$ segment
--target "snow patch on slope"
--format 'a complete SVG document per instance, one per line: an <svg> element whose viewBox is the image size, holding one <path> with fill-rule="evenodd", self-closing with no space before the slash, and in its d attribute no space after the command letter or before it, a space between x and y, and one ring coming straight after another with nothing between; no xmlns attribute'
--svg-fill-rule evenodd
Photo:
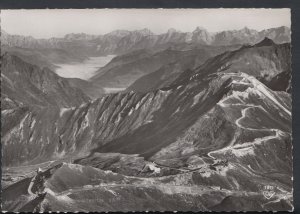
<svg viewBox="0 0 300 214"><path fill-rule="evenodd" d="M60 117L62 117L64 113L68 111L76 109L73 107L71 108L61 108L60 111L60 115L59 113Z"/></svg>
<svg viewBox="0 0 300 214"><path fill-rule="evenodd" d="M193 102L192 106L196 105L199 101L202 96L205 92L206 91L201 91L196 95L195 95L193 99Z"/></svg>
<svg viewBox="0 0 300 214"><path fill-rule="evenodd" d="M289 115L291 116L291 112L278 102L278 101L267 88L254 77L243 73L240 75L244 77L248 80L253 84L256 89L271 100L284 111Z"/></svg>
<svg viewBox="0 0 300 214"><path fill-rule="evenodd" d="M233 148L231 151L235 156L240 157L246 156L249 155L255 155L254 150L254 148L252 147L245 147L247 148L235 149Z"/></svg>

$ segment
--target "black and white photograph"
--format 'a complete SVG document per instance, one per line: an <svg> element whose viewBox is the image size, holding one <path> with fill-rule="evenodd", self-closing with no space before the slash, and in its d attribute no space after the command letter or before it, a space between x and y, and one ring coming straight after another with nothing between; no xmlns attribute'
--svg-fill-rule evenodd
<svg viewBox="0 0 300 214"><path fill-rule="evenodd" d="M216 211L220 212L241 211L294 211L293 190L292 96L291 10L287 8L260 9L220 8L216 9L7 9L0 11L1 25L1 171L1 210L12 212L112 212L147 211Z"/></svg>

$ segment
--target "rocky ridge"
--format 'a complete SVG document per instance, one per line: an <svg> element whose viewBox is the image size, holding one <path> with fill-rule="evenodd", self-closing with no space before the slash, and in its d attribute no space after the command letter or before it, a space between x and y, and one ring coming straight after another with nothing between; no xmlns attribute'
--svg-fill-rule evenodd
<svg viewBox="0 0 300 214"><path fill-rule="evenodd" d="M52 48L59 48L74 53L84 52L90 55L109 54L119 54L134 50L155 47L175 43L191 43L211 45L224 45L243 44L248 43L253 45L265 37L268 37L278 43L290 42L290 28L282 26L283 27L273 28L261 31L252 30L245 27L246 28L240 30L224 31L216 33L209 33L206 29L198 27L192 32L180 32L170 28L165 34L155 35L148 29L132 31L117 30L104 35L68 34L63 38L35 39L30 36L25 37L17 35L11 35L2 30L1 33L1 45L6 45L10 47L17 47L37 49Z"/></svg>
<svg viewBox="0 0 300 214"><path fill-rule="evenodd" d="M289 64L290 44L275 45L264 39L259 45L244 46L237 50L229 51L209 59L199 67L182 72L179 77L165 87L142 93L131 91L113 94L75 106L57 106L53 105L41 108L29 106L2 110L2 118L5 124L2 128L3 167L8 170L19 170L18 166L44 163L48 162L43 173L45 179L38 183L36 176L29 175L4 189L4 208L10 210L40 211L51 210L69 211L75 210L105 210L118 211L111 205L118 203L123 210L196 210L230 211L235 210L292 210L292 155L291 132L291 95L284 91L274 91L266 85L284 72L290 72ZM262 188L266 185L276 186L276 194L272 200L267 200L263 197ZM143 168L151 163L162 170L155 172L144 172ZM17 205L9 197L18 191ZM253 66L249 68L245 65L249 62ZM117 36L124 33L118 31ZM41 191L39 196L37 189Z"/></svg>

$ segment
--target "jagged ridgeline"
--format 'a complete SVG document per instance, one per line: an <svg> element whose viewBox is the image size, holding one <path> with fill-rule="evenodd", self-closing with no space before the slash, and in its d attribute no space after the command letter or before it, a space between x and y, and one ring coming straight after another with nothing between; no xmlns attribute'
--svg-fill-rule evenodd
<svg viewBox="0 0 300 214"><path fill-rule="evenodd" d="M3 208L7 210L28 211L134 211L153 210L162 211L175 210L186 211L213 210L217 211L250 210L292 210L292 190L291 95L291 54L288 29L283 27L259 32L248 29L211 34L199 28L190 34L169 30L167 34L156 35L145 29L141 31L118 31L102 36L92 37L84 34L67 36L61 40L35 40L31 38L21 39L8 35L4 36L7 52L1 56L1 119L2 165L4 170ZM127 89L122 92L104 95L98 87L101 98L94 98L89 87L89 93L69 79L58 76L51 67L43 68L29 60L18 50L12 51L12 46L44 47L50 45L63 47L70 52L66 44L75 43L85 46L82 40L95 42L101 49L82 49L85 54L94 54L99 50L119 55L90 80L90 84L112 86L116 84ZM277 186L273 200L266 199L260 192L265 185ZM41 167L43 172L32 173L37 167ZM145 72L134 72L137 67ZM127 73L122 75L122 66ZM70 43L63 42L70 39Z"/></svg>

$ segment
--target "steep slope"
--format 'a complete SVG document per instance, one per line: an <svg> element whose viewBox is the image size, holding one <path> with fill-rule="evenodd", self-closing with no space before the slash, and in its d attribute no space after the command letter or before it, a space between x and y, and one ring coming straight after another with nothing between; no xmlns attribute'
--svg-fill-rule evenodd
<svg viewBox="0 0 300 214"><path fill-rule="evenodd" d="M173 45L169 48L161 51L147 50L141 50L122 55L116 57L109 63L105 67L101 68L95 76L91 78L91 81L96 84L102 85L104 87L115 87L126 88L139 78L149 74L155 73L152 78L156 78L157 76L155 71L164 71L163 77L172 83L172 79L167 78L172 75L168 72L179 73L185 69L189 68L191 69L201 64L207 59L228 50L233 50L241 46L225 46L216 47L212 46L200 45L190 47L187 45L181 45ZM148 89L132 90L144 92L152 90L149 87ZM153 84L159 84L149 80L148 87ZM145 88L148 85L144 85L145 81L141 83ZM158 88L154 86L153 89Z"/></svg>
<svg viewBox="0 0 300 214"><path fill-rule="evenodd" d="M41 69L38 67L25 62L16 56L5 53L1 58L2 63L1 66L1 97L4 102L6 98L16 101L28 106L32 105L45 106L49 105L64 106L66 107L78 105L89 100L90 99L79 90L71 87L65 79L60 77L47 68Z"/></svg>
<svg viewBox="0 0 300 214"><path fill-rule="evenodd" d="M292 210L291 112L290 95L284 92L273 92L253 77L243 73L224 73L205 78L201 82L194 80L187 84L177 88L171 88L167 91L157 91L161 104L159 110L152 113L152 118L143 118L144 123L137 124L137 118L142 117L140 107L147 116L146 106L153 105L155 101L149 103L147 96L140 99L127 114L113 119L107 117L103 110L100 120L107 120L104 130L93 121L91 105L87 113L87 119L78 125L80 134L75 134L72 142L62 142L64 149L57 154L70 154L72 150L67 150L67 146L86 131L91 135L87 123L93 126L94 134L95 143L99 146L100 140L103 145L96 149L93 154L76 160L76 164L61 164L44 172L44 180L39 181L39 175L25 179L6 188L3 193L7 198L4 202L5 208L9 210L15 209L27 211L38 210L57 210L64 211L83 210L103 210L119 211L112 205L119 203L123 210L159 210L163 211L174 210L219 210L221 205L223 211L244 210L247 204L247 210ZM110 151L118 151L122 153L136 153L154 162L162 170L157 174L140 174L141 178L123 175L101 170L96 168L112 169L121 173L126 159L122 158L102 164L101 158L96 158L96 151L105 152L108 157ZM276 193L272 200L265 199L262 192L264 185L276 186ZM7 196L13 192L19 192L20 198L14 201L20 201L18 207ZM135 117L136 129L132 123L130 130L123 133L125 121L129 121ZM114 97L124 104L129 97L119 95ZM78 113L69 110L69 114L64 111L62 118L75 114L82 115L79 109ZM133 166L141 170L146 161L142 160L140 166ZM82 147L89 145L87 138L81 138L86 144ZM61 121L57 121L56 127L60 130ZM112 141L115 135L123 136ZM119 161L119 168L112 167ZM136 94L131 93L132 98L137 98ZM67 136L67 131L63 134L62 139ZM75 151L79 148L78 139ZM68 124L74 124L69 118ZM136 175L137 171L132 171L132 175ZM100 108L105 107L105 100ZM40 202L32 206L36 200ZM99 134L106 132L106 136ZM252 200L246 204L245 200ZM194 202L191 206L188 202Z"/></svg>
<svg viewBox="0 0 300 214"><path fill-rule="evenodd" d="M216 58L212 58L202 66L201 60L203 63L209 54L204 54L207 52L195 51L196 56L190 55L186 60L183 56L179 58L176 63L166 65L155 71L136 80L127 90L145 92L169 86L177 77L179 81L183 81L181 74L188 69L198 72L196 68L199 64L201 65L198 69L203 70L205 76L209 72L224 71L228 70L230 72L244 72L255 76L266 85L275 90L286 91L290 91L291 73L290 50L290 44L275 44L270 38L265 38L257 44L250 46L237 47L235 51L231 52L229 46L227 53L224 47L224 53L219 54ZM199 62L195 63L192 61L199 58Z"/></svg>
<svg viewBox="0 0 300 214"><path fill-rule="evenodd" d="M47 67L52 70L54 70L57 68L56 64L59 64L75 62L81 62L85 59L89 57L88 56L84 54L75 54L71 52L62 49L56 48L41 48L37 49L33 48L11 47L2 44L1 47L1 52L2 54L7 52L11 55L13 55L17 56L22 59L22 60L31 64L39 66L41 69L45 67Z"/></svg>
<svg viewBox="0 0 300 214"><path fill-rule="evenodd" d="M235 77L235 73L220 79L212 76L201 81L193 80L188 84L144 94L132 93L114 94L88 104L83 105L78 108L46 109L40 112L24 112L20 125L14 126L9 130L3 130L3 138L4 148L3 163L8 165L22 163L35 159L35 161L61 157L69 154L73 156L87 153L92 149L98 152L116 152L134 154L139 154L148 159L159 151L173 142L190 127L197 122L198 118L213 108L225 94L229 92L232 82L231 77ZM290 97L286 94L275 94L270 101L265 100L267 106L273 106L272 102L284 106L283 111L290 108ZM213 145L203 151L209 151L224 146L226 137L221 142L215 141ZM280 128L285 131L290 130L288 123L290 115L281 124L288 124ZM11 117L19 112L8 112ZM229 133L225 127L220 128L225 133ZM18 150L20 155L14 156ZM13 141L17 144L7 144ZM208 127L215 127L211 123ZM234 130L234 126L227 127ZM215 118L210 122L215 123ZM277 110L272 110L275 114ZM219 114L214 114L218 118ZM38 142L46 142L41 144Z"/></svg>
<svg viewBox="0 0 300 214"><path fill-rule="evenodd" d="M136 93L132 92L115 94L99 99L76 108L63 108L47 109L31 113L25 110L22 125L13 127L18 133L16 137L22 141L29 141L23 136L32 135L32 146L45 139L50 143L51 151L37 152L42 157L45 152L50 159L56 153L61 155L70 153L87 152L94 148L100 147L95 151L141 154L148 158L165 146L175 141L176 137L182 133L196 121L198 117L215 106L219 99L227 93L229 81L213 81L215 75L230 73L236 74L237 70L245 65L239 62L249 63L244 59L250 60L257 59L257 52L266 57L257 62L256 67L242 72L258 78L265 77L260 74L265 71L270 71L265 79L272 78L288 68L289 60L277 60L275 64L270 62L273 56L289 56L288 43L280 46L245 47L235 51L224 53L209 60L203 65L193 71L185 71L170 87L147 93ZM37 120L41 123L46 123L36 128L39 135L33 135L34 129L31 124L33 120ZM197 107L197 101L203 96L207 98ZM11 141L12 136L8 134L4 141ZM178 112L183 112L179 118L173 116ZM268 61L268 64L257 63ZM15 158L17 162L21 155ZM12 112L13 116L18 112ZM44 146L40 145L44 150Z"/></svg>
<svg viewBox="0 0 300 214"><path fill-rule="evenodd" d="M76 88L77 88L92 99L95 99L104 96L106 92L105 91L101 85L88 81L77 78L66 78L66 79L69 83L71 87Z"/></svg>
<svg viewBox="0 0 300 214"><path fill-rule="evenodd" d="M264 40L255 46L245 46L237 50L224 53L210 59L195 69L185 71L167 87L145 93L131 92L113 94L88 102L77 107L57 107L32 109L24 107L1 112L8 124L2 127L2 146L3 154L2 163L5 172L16 170L23 179L7 187L3 192L7 200L3 202L7 210L39 211L48 210L72 211L76 210L87 211L119 211L112 205L119 204L118 208L128 211L138 210L181 211L191 210L195 211L214 210L218 211L247 210L265 211L272 210L291 210L293 201L292 190L291 95L283 91L274 91L257 79L269 82L290 69L290 44L275 45L268 40ZM34 169L40 165L31 166L27 165L42 163L47 165L48 170L39 175L25 175L19 166L26 165ZM272 199L266 199L263 195L265 185L273 185L275 193ZM60 162L67 161L71 163L52 166L53 161ZM18 199L12 200L12 195L18 195ZM19 104L11 102L11 106Z"/></svg>
<svg viewBox="0 0 300 214"><path fill-rule="evenodd" d="M137 50L139 51L134 51L127 54L121 55L116 57L104 67L99 69L96 73L90 80L94 83L98 85L102 85L104 87L116 87L123 88L127 86L132 80L141 76L148 72L153 70L160 66L163 62L159 62L158 58L155 59L152 52L147 50Z"/></svg>
<svg viewBox="0 0 300 214"><path fill-rule="evenodd" d="M233 51L226 52L208 60L202 65L192 71L186 72L179 76L175 84L179 84L182 82L186 82L193 78L200 79L210 74L222 72L242 72L254 76L258 79L271 87L272 83L277 76L280 75L286 74L285 76L291 77L291 54L290 43L286 43L277 45L271 40L267 38L252 46L246 45L237 50ZM289 81L284 80L281 84L281 88L285 90L290 86Z"/></svg>
<svg viewBox="0 0 300 214"><path fill-rule="evenodd" d="M105 67L99 71L101 75L97 75L92 78L91 81L100 85L103 85L103 87L115 87L124 88L128 87L131 83L140 77L144 75L152 72L158 69L163 65L172 62L176 61L181 55L180 51L165 50L165 51L160 52L148 55L138 60L134 60L133 62L125 63L122 62L122 58L118 58L121 62L117 63L121 65L114 66L110 68L112 65L108 64L108 70L105 65ZM127 56L125 56L126 61Z"/></svg>

